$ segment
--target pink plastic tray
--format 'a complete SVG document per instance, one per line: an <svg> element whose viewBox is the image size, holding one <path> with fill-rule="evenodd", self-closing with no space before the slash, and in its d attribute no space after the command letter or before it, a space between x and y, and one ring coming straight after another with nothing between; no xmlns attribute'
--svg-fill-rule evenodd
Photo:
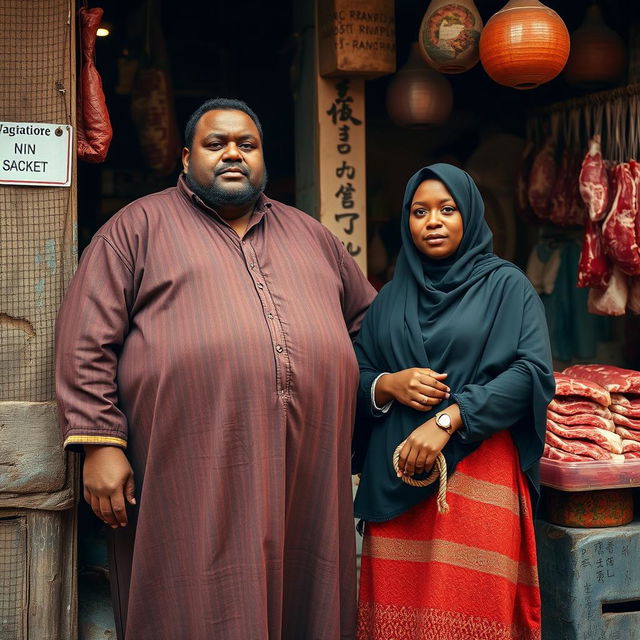
<svg viewBox="0 0 640 640"><path fill-rule="evenodd" d="M627 488L640 486L640 459L628 460L622 463L615 463L608 461L566 462L541 458L540 479L542 485L565 491L583 491L603 489Z"/></svg>

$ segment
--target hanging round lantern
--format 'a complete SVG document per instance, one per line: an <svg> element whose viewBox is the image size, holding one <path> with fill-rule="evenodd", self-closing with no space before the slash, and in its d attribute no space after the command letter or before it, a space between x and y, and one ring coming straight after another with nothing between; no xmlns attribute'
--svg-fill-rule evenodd
<svg viewBox="0 0 640 640"><path fill-rule="evenodd" d="M452 108L453 98L451 86L446 78L426 65L421 56L417 42L412 44L410 56L404 66L400 68L393 78L387 91L386 103L388 112L394 123L400 126L415 127L422 127L433 124L441 124L447 120Z"/></svg>
<svg viewBox="0 0 640 640"><path fill-rule="evenodd" d="M479 46L481 63L488 74L496 83L518 89L532 89L555 78L562 70L566 63L569 54L570 40L566 26L558 14L537 0L510 0L503 8L491 17L481 33Z"/></svg>
<svg viewBox="0 0 640 640"><path fill-rule="evenodd" d="M473 0L460 0L453 2L449 0L432 0L427 9L421 23L418 40L421 52L427 63L436 70L445 73L461 73L473 67L479 61L478 43L482 26L482 20Z"/></svg>
<svg viewBox="0 0 640 640"><path fill-rule="evenodd" d="M566 81L570 84L592 89L615 84L622 78L626 65L626 55L625 46L621 37L604 23L600 7L595 3L588 8L584 22L571 36L571 52L563 74Z"/></svg>

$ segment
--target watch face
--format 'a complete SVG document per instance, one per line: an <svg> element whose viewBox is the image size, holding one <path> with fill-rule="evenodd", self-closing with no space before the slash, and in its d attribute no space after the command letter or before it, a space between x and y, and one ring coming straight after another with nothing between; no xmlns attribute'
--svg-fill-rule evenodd
<svg viewBox="0 0 640 640"><path fill-rule="evenodd" d="M451 419L449 415L445 413L444 413L437 415L436 422L437 422L439 426L447 428L451 426Z"/></svg>

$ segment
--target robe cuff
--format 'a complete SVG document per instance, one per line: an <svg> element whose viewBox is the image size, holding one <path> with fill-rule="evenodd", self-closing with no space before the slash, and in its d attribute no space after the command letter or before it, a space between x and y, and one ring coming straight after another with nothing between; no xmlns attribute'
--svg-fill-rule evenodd
<svg viewBox="0 0 640 640"><path fill-rule="evenodd" d="M63 448L67 450L79 452L83 451L83 445L91 445L114 446L123 449L127 449L127 440L116 435L102 435L86 433L85 434L75 433L65 437L63 444Z"/></svg>

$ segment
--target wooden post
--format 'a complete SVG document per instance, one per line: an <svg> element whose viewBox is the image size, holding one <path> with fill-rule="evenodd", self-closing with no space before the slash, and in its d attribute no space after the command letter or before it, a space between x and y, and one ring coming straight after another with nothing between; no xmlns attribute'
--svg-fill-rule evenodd
<svg viewBox="0 0 640 640"><path fill-rule="evenodd" d="M73 640L76 636L75 490L77 478L77 460L64 454L57 421L53 374L54 322L58 306L77 261L76 236L76 181L75 158L71 187L0 186L0 373L0 638L15 640ZM69 0L0 0L0 42L3 53L0 63L3 90L0 99L0 122L75 124L75 46L74 33L76 2Z"/></svg>

